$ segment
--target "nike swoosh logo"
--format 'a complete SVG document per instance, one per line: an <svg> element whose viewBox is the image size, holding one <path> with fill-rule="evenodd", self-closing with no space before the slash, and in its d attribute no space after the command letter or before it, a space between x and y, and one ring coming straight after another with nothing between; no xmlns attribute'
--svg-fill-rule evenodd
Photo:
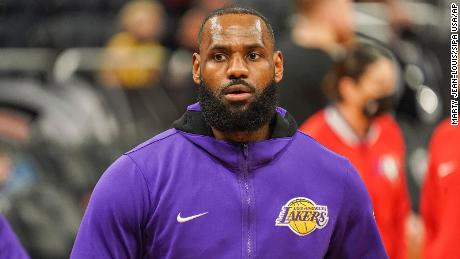
<svg viewBox="0 0 460 259"><path fill-rule="evenodd" d="M439 165L438 170L438 174L440 178L443 178L449 175L454 172L456 168L456 163L453 161L449 161L451 162L446 162Z"/></svg>
<svg viewBox="0 0 460 259"><path fill-rule="evenodd" d="M182 216L181 218L181 214L180 212L177 216L177 221L180 223L188 222L189 221L202 216L208 213L209 212L205 212L200 214L199 214L183 218Z"/></svg>

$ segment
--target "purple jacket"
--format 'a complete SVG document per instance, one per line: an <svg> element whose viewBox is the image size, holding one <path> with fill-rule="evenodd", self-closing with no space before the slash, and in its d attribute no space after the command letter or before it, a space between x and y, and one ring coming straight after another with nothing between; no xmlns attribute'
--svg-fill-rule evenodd
<svg viewBox="0 0 460 259"><path fill-rule="evenodd" d="M276 117L273 121L270 140L243 144L216 140L201 116L199 104L188 106L188 110L174 125L174 129L167 130L128 152L111 165L96 185L78 233L71 255L72 259L107 258L264 258L387 258L374 218L369 196L359 176L347 160L330 151L308 136L296 130L296 123L285 110L278 108Z"/></svg>
<svg viewBox="0 0 460 259"><path fill-rule="evenodd" d="M29 258L29 257L21 245L19 241L13 232L5 218L0 214L0 259L25 259Z"/></svg>

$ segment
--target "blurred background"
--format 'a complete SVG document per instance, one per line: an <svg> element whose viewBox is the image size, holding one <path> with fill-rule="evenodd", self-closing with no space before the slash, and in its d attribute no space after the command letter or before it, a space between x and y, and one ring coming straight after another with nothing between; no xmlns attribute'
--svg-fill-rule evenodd
<svg viewBox="0 0 460 259"><path fill-rule="evenodd" d="M257 9L271 21L280 45L287 44L300 22L296 1L264 0L233 1L229 0L169 0L147 1L107 0L0 0L0 213L5 215L32 258L68 258L70 250L90 193L103 171L115 158L142 141L166 129L184 112L187 105L196 101L196 89L191 78L191 56L197 47L197 33L203 20L211 10L233 3L243 4ZM413 211L417 216L420 190L427 164L427 145L435 124L450 114L449 26L450 2L441 0L413 1L356 1L351 4L351 29L355 38L375 42L392 50L399 67L398 100L394 114L403 131L406 143L406 170ZM325 104L319 103L295 117L302 121ZM345 11L338 5L330 11L340 20ZM314 103L319 100L314 93L305 97L305 103ZM287 67L285 85L299 83L297 79L288 81L291 68ZM308 70L315 62L310 63L296 68ZM416 236L419 229L416 224L412 229ZM419 257L415 251L412 258Z"/></svg>

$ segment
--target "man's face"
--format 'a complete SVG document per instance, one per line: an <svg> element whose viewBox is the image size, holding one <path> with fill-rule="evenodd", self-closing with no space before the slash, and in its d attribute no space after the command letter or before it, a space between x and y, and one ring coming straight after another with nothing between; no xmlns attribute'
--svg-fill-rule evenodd
<svg viewBox="0 0 460 259"><path fill-rule="evenodd" d="M237 14L228 14L215 17L208 20L203 30L202 41L200 45L200 53L193 54L193 80L200 85L200 99L205 119L213 119L205 114L221 109L220 117L208 122L215 128L225 131L251 131L261 127L267 120L273 116L277 96L275 84L281 80L283 73L283 62L281 53L274 50L273 42L265 24L259 17L253 15ZM233 127L229 124L236 124L240 120L248 120L254 122L246 128L243 124ZM225 126L220 129L219 125L212 125L226 119ZM261 116L265 118L253 118Z"/></svg>

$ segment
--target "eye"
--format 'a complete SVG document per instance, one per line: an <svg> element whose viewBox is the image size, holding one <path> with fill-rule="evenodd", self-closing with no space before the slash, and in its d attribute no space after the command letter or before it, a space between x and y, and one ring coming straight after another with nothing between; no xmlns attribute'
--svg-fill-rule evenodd
<svg viewBox="0 0 460 259"><path fill-rule="evenodd" d="M215 61L220 62L224 61L226 58L226 56L224 54L220 53L215 53L213 57Z"/></svg>
<svg viewBox="0 0 460 259"><path fill-rule="evenodd" d="M259 54L255 52L252 52L248 54L248 58L253 61L256 61L260 56Z"/></svg>

